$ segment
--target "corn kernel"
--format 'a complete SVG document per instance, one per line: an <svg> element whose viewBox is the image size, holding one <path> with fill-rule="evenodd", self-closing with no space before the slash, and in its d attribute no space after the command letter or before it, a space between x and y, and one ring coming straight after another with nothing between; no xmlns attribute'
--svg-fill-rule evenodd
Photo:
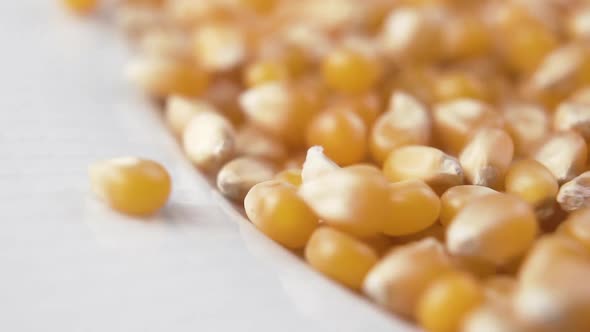
<svg viewBox="0 0 590 332"><path fill-rule="evenodd" d="M566 183L562 185L557 196L557 201L560 205L562 209L569 212L590 206L590 172L585 172Z"/></svg>
<svg viewBox="0 0 590 332"><path fill-rule="evenodd" d="M267 14L272 11L275 7L277 3L277 0L240 0L241 4L250 8L256 12L260 14Z"/></svg>
<svg viewBox="0 0 590 332"><path fill-rule="evenodd" d="M531 205L536 211L538 217L542 218L551 215L559 187L557 181L551 172L544 166L535 160L526 159L515 162L511 165L506 175L505 182L505 192L517 195Z"/></svg>
<svg viewBox="0 0 590 332"><path fill-rule="evenodd" d="M255 185L262 182L267 181L272 179L275 173L273 166L266 162L254 158L246 157L239 157L227 163L222 167L217 175L217 187L222 194L228 198L241 203L250 189Z"/></svg>
<svg viewBox="0 0 590 332"><path fill-rule="evenodd" d="M247 194L244 200L244 206L247 216L259 230L275 241L290 249L296 249L303 248L307 243L318 224L318 219L311 209L307 205L297 194L296 187L282 182L271 180L254 185Z"/></svg>
<svg viewBox="0 0 590 332"><path fill-rule="evenodd" d="M506 264L524 254L532 244L538 232L538 226L534 212L527 203L514 196L501 194L494 194L481 197L464 207L455 217L448 228L446 241L448 250L454 255L476 257L498 265Z"/></svg>
<svg viewBox="0 0 590 332"><path fill-rule="evenodd" d="M276 174L274 178L275 180L284 182L292 185L298 187L302 184L302 178L301 173L302 173L301 169L295 168L290 168L282 171Z"/></svg>
<svg viewBox="0 0 590 332"><path fill-rule="evenodd" d="M301 174L301 178L302 182L308 182L322 175L323 174L328 173L334 170L339 169L339 166L326 156L323 152L323 148L319 146L314 146L308 149L302 169Z"/></svg>
<svg viewBox="0 0 590 332"><path fill-rule="evenodd" d="M470 311L478 307L484 300L484 293L482 287L473 279L467 275L456 273L451 273L435 280L427 289L422 296L419 302L416 315L418 321L427 331L438 332L450 332L459 331L463 321Z"/></svg>
<svg viewBox="0 0 590 332"><path fill-rule="evenodd" d="M84 15L89 14L95 10L97 10L96 9L98 5L98 0L63 0L64 5L70 10L75 13L77 14Z"/></svg>
<svg viewBox="0 0 590 332"><path fill-rule="evenodd" d="M584 208L572 213L563 223L560 227L560 230L564 233L570 236L583 245L588 249L590 249L590 209Z"/></svg>
<svg viewBox="0 0 590 332"><path fill-rule="evenodd" d="M560 104L553 115L553 128L557 131L565 131L572 130L577 132L585 139L587 143L590 142L590 103L572 102L565 102Z"/></svg>
<svg viewBox="0 0 590 332"><path fill-rule="evenodd" d="M236 143L236 155L259 158L278 163L284 161L287 157L287 148L279 141L250 124L245 124L237 132L235 141Z"/></svg>
<svg viewBox="0 0 590 332"><path fill-rule="evenodd" d="M532 24L528 22L522 22L513 26L503 34L502 53L507 65L513 70L518 73L527 74L532 73L542 62L546 55L550 53L557 45L557 39L547 28L539 24Z"/></svg>
<svg viewBox="0 0 590 332"><path fill-rule="evenodd" d="M421 296L428 286L438 277L442 274L452 270L451 264L442 246L435 239L427 238L416 242L393 249L370 270L363 283L363 290L371 299L395 313L409 317L413 316Z"/></svg>
<svg viewBox="0 0 590 332"><path fill-rule="evenodd" d="M392 237L392 239L395 245L404 245L415 242L419 241L426 238L431 238L436 240L444 244L445 238L445 229L440 224L436 223L421 231L407 235L402 236L398 236Z"/></svg>
<svg viewBox="0 0 590 332"><path fill-rule="evenodd" d="M491 42L489 34L484 24L476 18L467 16L461 16L450 21L443 28L442 42L444 50L445 56L452 59L464 59L471 58L483 55L491 49Z"/></svg>
<svg viewBox="0 0 590 332"><path fill-rule="evenodd" d="M464 171L466 179L472 184L497 188L501 184L505 174L513 158L513 143L509 135L501 129L491 128L485 128L476 132L460 154L459 160Z"/></svg>
<svg viewBox="0 0 590 332"><path fill-rule="evenodd" d="M505 275L495 275L497 276L492 276L485 280L484 286L487 300L502 304L508 304L517 286L517 281L514 277Z"/></svg>
<svg viewBox="0 0 590 332"><path fill-rule="evenodd" d="M367 237L381 232L390 212L389 182L380 174L363 172L353 169L343 168L324 173L309 181L305 180L299 190L300 194L320 218L323 221L329 225L360 237Z"/></svg>
<svg viewBox="0 0 590 332"><path fill-rule="evenodd" d="M339 109L347 108L360 116L367 128L371 128L381 113L381 101L378 95L374 93L368 93L360 95L352 95L338 96L333 102L332 108Z"/></svg>
<svg viewBox="0 0 590 332"><path fill-rule="evenodd" d="M391 97L388 111L380 116L375 123L370 134L369 142L371 155L379 164L383 163L391 151L401 146L408 145L425 145L429 143L431 127L431 121L427 110L422 104L411 96L402 92L395 92Z"/></svg>
<svg viewBox="0 0 590 332"><path fill-rule="evenodd" d="M452 256L452 262L456 268L475 277L483 279L497 273L499 269L492 263L476 257L462 256Z"/></svg>
<svg viewBox="0 0 590 332"><path fill-rule="evenodd" d="M325 150L326 155L340 165L346 166L363 161L365 159L367 150L367 130L361 118L356 114L350 111L334 109L325 111L319 114L312 120L307 129L307 142L308 146L322 146Z"/></svg>
<svg viewBox="0 0 590 332"><path fill-rule="evenodd" d="M140 38L138 47L143 54L171 58L182 59L186 60L189 56L190 52L186 43L187 39L185 35L179 31L156 28L157 29L147 30Z"/></svg>
<svg viewBox="0 0 590 332"><path fill-rule="evenodd" d="M465 98L469 98L484 101L488 101L490 98L488 91L486 91L484 84L475 78L464 73L448 73L434 79L434 96L437 102L445 102Z"/></svg>
<svg viewBox="0 0 590 332"><path fill-rule="evenodd" d="M546 139L544 143L537 150L534 155L535 159L549 169L559 182L562 183L570 180L581 173L585 170L588 152L586 144L583 138L579 134L569 131L556 133Z"/></svg>
<svg viewBox="0 0 590 332"><path fill-rule="evenodd" d="M371 247L378 255L380 257L384 255L395 245L395 241L393 238L383 234L376 234L376 235L368 237L361 239L364 243Z"/></svg>
<svg viewBox="0 0 590 332"><path fill-rule="evenodd" d="M364 92L370 89L377 81L379 74L379 69L376 60L360 52L352 50L343 49L336 50L330 54L323 60L321 68L322 75L327 85L336 90L341 92L354 94Z"/></svg>
<svg viewBox="0 0 590 332"><path fill-rule="evenodd" d="M216 112L215 108L208 103L202 100L196 100L190 99L180 96L172 95L166 99L165 114L165 120L168 126L176 136L180 136L193 116L198 113L203 111L210 112Z"/></svg>
<svg viewBox="0 0 590 332"><path fill-rule="evenodd" d="M391 192L390 196L391 216L387 221L383 232L388 235L395 236L406 235L419 232L431 226L438 219L440 210L440 199L430 187L420 180L408 180L391 184L390 188Z"/></svg>
<svg viewBox="0 0 590 332"><path fill-rule="evenodd" d="M245 68L244 81L248 87L252 87L260 85L266 83L277 81L286 81L289 77L289 73L287 68L282 64L277 62L267 61L262 61L260 62L256 62L251 64Z"/></svg>
<svg viewBox="0 0 590 332"><path fill-rule="evenodd" d="M230 24L220 23L214 23L200 26L194 36L194 46L193 55L204 69L211 71L225 71L230 70L241 64L245 60L246 54L246 39L241 30L236 26Z"/></svg>
<svg viewBox="0 0 590 332"><path fill-rule="evenodd" d="M441 196L441 204L440 221L444 226L448 226L458 213L467 205L471 202L480 197L496 193L498 192L490 188L481 186L469 185L462 185L460 186L456 186L449 189Z"/></svg>
<svg viewBox="0 0 590 332"><path fill-rule="evenodd" d="M533 104L519 103L509 103L504 109L503 114L507 132L510 134L514 143L516 155L521 156L530 156L532 151L549 135L550 129L550 121L547 112L541 107Z"/></svg>
<svg viewBox="0 0 590 332"><path fill-rule="evenodd" d="M526 323L516 317L509 305L498 305L494 303L487 303L469 313L465 319L461 331L466 332L533 332L538 330L530 330Z"/></svg>
<svg viewBox="0 0 590 332"><path fill-rule="evenodd" d="M458 161L454 158L435 148L424 146L411 145L399 148L390 153L383 167L383 171L385 175L390 181L395 182L404 180L415 179L424 181L438 193L442 193L451 187L463 184L463 171Z"/></svg>
<svg viewBox="0 0 590 332"><path fill-rule="evenodd" d="M154 214L164 206L168 200L171 190L171 179L166 169L154 161L130 157L122 157L95 163L88 168L93 192L114 209L127 214L143 216Z"/></svg>
<svg viewBox="0 0 590 332"><path fill-rule="evenodd" d="M184 131L182 140L184 151L189 159L198 167L206 171L214 170L218 168L235 154L235 132L231 124L223 117L216 113L202 111L193 116Z"/></svg>
<svg viewBox="0 0 590 332"><path fill-rule="evenodd" d="M314 232L309 241L305 249L305 259L312 267L329 277L353 289L360 289L365 276L378 260L378 255L371 247L347 234L341 232L327 227L321 227Z"/></svg>
<svg viewBox="0 0 590 332"><path fill-rule="evenodd" d="M476 100L468 99L459 99L439 104L435 108L433 114L433 123L438 142L444 150L456 156L463 148L468 141L472 133L479 129L487 127L498 128L503 128L503 122L501 116L488 105Z"/></svg>

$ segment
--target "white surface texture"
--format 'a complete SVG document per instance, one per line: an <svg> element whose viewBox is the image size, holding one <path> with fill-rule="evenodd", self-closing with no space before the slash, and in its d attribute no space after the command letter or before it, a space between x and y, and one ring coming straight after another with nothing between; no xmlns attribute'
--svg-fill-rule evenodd
<svg viewBox="0 0 590 332"><path fill-rule="evenodd" d="M72 17L59 8L59 0L0 1L0 34L2 42L0 117L0 331L13 332L57 331L62 332L224 332L228 331L289 332L408 331L405 325L366 301L329 281L307 267L297 258L259 234L250 224L231 215L232 211L184 159L171 136L163 127L157 113L147 101L124 81L121 71L129 55L125 44L104 18L85 20ZM137 155L161 161L172 173L174 186L172 200L160 215L149 220L136 220L112 212L90 195L86 167L94 160L126 155Z"/></svg>

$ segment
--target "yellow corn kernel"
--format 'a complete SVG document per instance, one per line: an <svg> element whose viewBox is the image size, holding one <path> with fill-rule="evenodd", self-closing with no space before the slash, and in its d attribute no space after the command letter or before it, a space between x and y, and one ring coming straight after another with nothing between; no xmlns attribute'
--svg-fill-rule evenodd
<svg viewBox="0 0 590 332"><path fill-rule="evenodd" d="M286 66L280 63L271 61L260 61L251 64L245 68L244 79L246 86L251 87L257 86L266 83L277 81L284 81L288 80L289 76L288 70Z"/></svg>
<svg viewBox="0 0 590 332"><path fill-rule="evenodd" d="M373 172L362 172L357 169L342 168L321 174L310 180L305 179L299 190L300 194L320 218L323 221L329 225L360 237L367 237L381 232L390 212L389 182L381 175Z"/></svg>
<svg viewBox="0 0 590 332"><path fill-rule="evenodd" d="M574 102L565 102L560 104L553 115L553 128L558 131L563 131L572 130L577 132L585 139L587 143L590 142L590 103Z"/></svg>
<svg viewBox="0 0 590 332"><path fill-rule="evenodd" d="M421 103L411 96L402 92L395 92L391 97L388 111L380 116L375 123L370 133L369 144L371 154L374 160L381 164L384 162L391 151L401 146L408 145L424 145L428 144L430 140L431 122L427 109Z"/></svg>
<svg viewBox="0 0 590 332"><path fill-rule="evenodd" d="M168 97L166 101L164 118L168 126L176 136L180 136L193 116L198 113L203 111L210 112L216 112L215 108L207 102L202 100L190 99L180 96L173 95Z"/></svg>
<svg viewBox="0 0 590 332"><path fill-rule="evenodd" d="M511 165L505 177L505 192L517 195L531 205L536 211L538 217L543 218L548 216L552 213L553 207L559 188L557 181L551 172L544 166L535 160L529 159L525 159L516 162Z"/></svg>
<svg viewBox="0 0 590 332"><path fill-rule="evenodd" d="M305 259L312 267L329 277L353 289L360 289L365 276L378 260L378 255L371 247L347 234L341 232L327 227L321 227L313 233L305 249Z"/></svg>
<svg viewBox="0 0 590 332"><path fill-rule="evenodd" d="M585 281L590 273L590 255L584 247L564 237L558 236L548 236L539 240L529 254L519 273L519 283L513 298L513 305L518 316L530 324L532 330L537 331L545 329L549 331L590 331L590 285Z"/></svg>
<svg viewBox="0 0 590 332"><path fill-rule="evenodd" d="M208 83L208 77L206 73L196 68L192 65L178 60L171 59L155 56L151 56L136 60L127 67L127 75L131 81L150 94L156 97L163 98L169 95L175 94L185 96L194 96L202 92L206 87Z"/></svg>
<svg viewBox="0 0 590 332"><path fill-rule="evenodd" d="M590 206L590 172L585 172L566 183L562 185L557 196L557 201L563 210L569 212L584 208Z"/></svg>
<svg viewBox="0 0 590 332"><path fill-rule="evenodd" d="M286 169L276 174L274 178L275 180L284 182L295 186L298 187L302 184L301 169L297 168L289 168L291 169Z"/></svg>
<svg viewBox="0 0 590 332"><path fill-rule="evenodd" d="M588 249L590 249L590 208L584 208L570 214L568 218L563 223L560 227L561 231L572 237Z"/></svg>
<svg viewBox="0 0 590 332"><path fill-rule="evenodd" d="M514 277L506 275L497 275L489 277L485 280L484 285L486 296L487 299L494 302L504 304L508 304L517 286L517 281Z"/></svg>
<svg viewBox="0 0 590 332"><path fill-rule="evenodd" d="M227 23L210 23L199 27L194 36L193 47L193 55L201 66L206 70L213 71L227 71L232 69L241 64L246 59L246 39L243 32L238 26Z"/></svg>
<svg viewBox="0 0 590 332"><path fill-rule="evenodd" d="M537 330L530 330L529 326L517 317L512 311L510 305L499 305L493 302L484 304L470 312L465 319L461 331L466 332L532 332Z"/></svg>
<svg viewBox="0 0 590 332"><path fill-rule="evenodd" d="M366 158L367 146L367 130L363 121L357 114L347 110L331 109L323 112L319 114L312 120L307 129L307 146L313 146L317 145L323 147L326 155L340 165L345 166L361 162Z"/></svg>
<svg viewBox="0 0 590 332"><path fill-rule="evenodd" d="M541 64L546 55L550 53L557 45L557 39L547 28L539 24L531 24L527 22L523 22L512 27L504 33L502 33L502 51L505 62L513 71L523 74L530 74Z"/></svg>
<svg viewBox="0 0 590 332"><path fill-rule="evenodd" d="M419 232L403 236L391 237L395 245L403 245L422 240L422 239L427 238L432 238L444 244L445 238L445 229L440 224L436 223Z"/></svg>
<svg viewBox="0 0 590 332"><path fill-rule="evenodd" d="M358 51L347 49L341 49L331 52L323 61L321 67L321 71L323 78L327 85L336 90L341 92L354 94L368 91L377 81L379 74L379 66L375 59Z"/></svg>
<svg viewBox="0 0 590 332"><path fill-rule="evenodd" d="M273 179L275 172L274 167L270 164L264 161L249 157L239 157L227 163L222 167L217 175L217 187L224 196L238 202L242 202L249 191L256 184Z"/></svg>
<svg viewBox="0 0 590 332"><path fill-rule="evenodd" d="M446 241L448 250L455 255L480 258L486 261L499 265L506 264L524 254L533 243L538 231L537 221L533 210L527 203L515 196L503 194L495 194L481 197L465 206L456 216L448 228Z"/></svg>
<svg viewBox="0 0 590 332"><path fill-rule="evenodd" d="M277 163L284 161L287 157L287 149L281 142L250 124L245 124L237 132L235 141L236 143L236 155L260 158Z"/></svg>
<svg viewBox="0 0 590 332"><path fill-rule="evenodd" d="M424 146L411 145L402 147L392 151L389 155L383 167L383 173L390 181L395 182L412 179L422 180L438 193L442 193L451 187L463 184L463 171L458 161L454 158L435 148Z"/></svg>
<svg viewBox="0 0 590 332"><path fill-rule="evenodd" d="M501 129L491 128L484 128L475 132L469 143L465 147L459 156L459 160L464 171L466 179L472 184L497 188L502 184L504 176L512 160L514 149L512 140L508 134Z"/></svg>
<svg viewBox="0 0 590 332"><path fill-rule="evenodd" d="M245 6L251 9L260 14L267 14L271 12L275 7L277 4L277 0L240 0L240 3Z"/></svg>
<svg viewBox="0 0 590 332"><path fill-rule="evenodd" d="M164 206L168 200L171 190L171 179L165 168L158 163L154 161L132 157L122 157L95 163L88 168L93 192L114 209L127 214L143 216L154 214Z"/></svg>
<svg viewBox="0 0 590 332"><path fill-rule="evenodd" d="M232 125L222 116L217 113L203 111L193 116L183 132L182 142L184 151L188 158L192 162L198 167L206 171L214 170L218 168L235 154L235 132Z"/></svg>
<svg viewBox="0 0 590 332"><path fill-rule="evenodd" d="M365 93L367 94L355 95L350 95L338 96L333 102L332 108L339 109L347 108L360 116L367 128L371 128L381 113L381 101L378 95L374 93Z"/></svg>
<svg viewBox="0 0 590 332"><path fill-rule="evenodd" d="M329 158L323 153L323 148L319 146L314 146L309 148L306 155L301 172L301 178L302 182L307 182L316 178L324 174L340 168L340 167Z"/></svg>
<svg viewBox="0 0 590 332"><path fill-rule="evenodd" d="M394 248L371 269L363 283L363 291L371 299L395 313L410 317L414 314L419 300L426 288L439 276L452 270L452 265L443 248L437 241L431 238L427 238L400 247Z"/></svg>
<svg viewBox="0 0 590 332"><path fill-rule="evenodd" d="M84 15L89 14L94 11L95 11L98 5L98 0L63 0L64 5L70 10L77 14Z"/></svg>
<svg viewBox="0 0 590 332"><path fill-rule="evenodd" d="M485 278L495 274L499 269L492 263L486 261L482 259L476 257L460 256L452 256L452 262L456 268L478 278Z"/></svg>
<svg viewBox="0 0 590 332"><path fill-rule="evenodd" d="M471 58L483 55L491 49L491 42L489 34L485 25L476 18L465 15L451 20L443 28L442 42L445 56L451 59L464 59Z"/></svg>
<svg viewBox="0 0 590 332"><path fill-rule="evenodd" d="M289 147L303 147L305 140L305 130L318 111L317 102L314 96L293 86L282 83L275 82L261 85L248 89L240 95L240 103L248 119L255 125L285 142Z"/></svg>
<svg viewBox="0 0 590 332"><path fill-rule="evenodd" d="M437 278L426 290L419 301L416 315L419 323L425 330L433 332L452 332L459 331L466 316L474 309L484 302L484 293L482 287L478 282L468 275L457 273L451 273Z"/></svg>
<svg viewBox="0 0 590 332"><path fill-rule="evenodd" d="M548 168L560 183L568 181L583 172L585 168L588 154L587 146L583 138L577 133L570 131L554 133L544 141L534 154L535 159Z"/></svg>
<svg viewBox="0 0 590 332"><path fill-rule="evenodd" d="M262 232L273 240L290 249L299 249L305 246L318 225L318 218L304 201L297 194L295 186L278 181L271 180L254 185L247 194L244 200L244 206L246 214L252 223Z"/></svg>
<svg viewBox="0 0 590 332"><path fill-rule="evenodd" d="M390 188L391 192L390 196L391 202L390 201L391 216L385 225L383 232L388 235L395 236L406 235L419 232L427 228L435 223L439 216L440 208L440 199L430 187L420 180L408 180L391 184Z"/></svg>
<svg viewBox="0 0 590 332"><path fill-rule="evenodd" d="M519 103L509 103L504 109L503 114L507 132L510 134L514 143L516 155L521 156L530 156L539 143L543 141L550 133L550 120L546 111L541 107L533 104Z"/></svg>
<svg viewBox="0 0 590 332"><path fill-rule="evenodd" d="M497 193L499 192L487 187L471 185L462 185L460 186L456 186L449 189L441 196L441 204L440 221L444 226L448 226L458 213L467 205L471 202L480 197Z"/></svg>
<svg viewBox="0 0 590 332"><path fill-rule="evenodd" d="M451 101L439 104L435 108L433 114L433 124L437 140L444 150L456 156L463 148L468 141L472 133L481 128L489 127L496 128L503 128L503 121L500 114L498 113L488 105L476 100L470 99L458 99Z"/></svg>
<svg viewBox="0 0 590 332"><path fill-rule="evenodd" d="M489 93L486 89L483 83L476 78L465 73L446 73L434 79L434 96L437 102L445 102L463 98L469 98L482 101L489 101L490 98Z"/></svg>

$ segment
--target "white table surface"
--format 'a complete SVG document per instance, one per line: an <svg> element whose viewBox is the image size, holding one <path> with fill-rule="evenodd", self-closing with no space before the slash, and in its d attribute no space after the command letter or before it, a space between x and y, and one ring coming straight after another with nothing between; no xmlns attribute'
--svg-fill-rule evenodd
<svg viewBox="0 0 590 332"><path fill-rule="evenodd" d="M248 223L231 216L216 200L214 192L182 157L173 139L163 127L155 110L124 80L121 72L129 54L124 43L105 21L76 19L63 12L53 0L0 1L0 332L56 331L63 332L143 332L226 331L289 332L407 331L404 325L363 299L343 289L311 270L298 259L262 236ZM171 172L175 183L171 202L160 215L150 220L136 220L116 214L94 199L89 192L86 168L93 160L125 155L138 155L161 161Z"/></svg>

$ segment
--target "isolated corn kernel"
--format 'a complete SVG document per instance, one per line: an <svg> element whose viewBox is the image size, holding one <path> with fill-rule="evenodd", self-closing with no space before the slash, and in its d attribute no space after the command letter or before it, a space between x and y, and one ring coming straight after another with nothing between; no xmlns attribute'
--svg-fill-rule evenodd
<svg viewBox="0 0 590 332"><path fill-rule="evenodd" d="M293 249L303 248L318 225L318 218L304 201L297 194L295 186L278 181L272 180L260 183L252 187L244 199L244 206L246 214L252 223L263 233L275 241L288 248Z"/></svg>
<svg viewBox="0 0 590 332"><path fill-rule="evenodd" d="M570 131L556 133L547 138L537 150L534 155L534 158L550 170L557 180L561 183L571 180L576 176L582 173L585 168L588 154L587 146L583 138L577 133Z"/></svg>
<svg viewBox="0 0 590 332"><path fill-rule="evenodd" d="M510 135L514 143L516 156L529 156L533 153L535 148L549 135L551 127L548 113L540 106L533 104L521 103L523 102L508 103L503 110L503 114L506 130Z"/></svg>
<svg viewBox="0 0 590 332"><path fill-rule="evenodd" d="M194 96L202 92L206 87L208 83L208 77L206 73L198 69L189 63L173 59L169 59L159 56L151 56L137 59L127 67L127 76L132 82L151 95L162 98L174 94L185 96Z"/></svg>
<svg viewBox="0 0 590 332"><path fill-rule="evenodd" d="M164 117L167 124L174 134L181 136L185 128L195 114L203 111L210 112L216 112L216 109L212 105L205 101L197 99L191 99L181 96L173 95L168 97L166 101Z"/></svg>
<svg viewBox="0 0 590 332"><path fill-rule="evenodd" d="M570 212L590 206L590 172L586 172L565 183L559 188L559 192L557 195L557 201L563 210Z"/></svg>
<svg viewBox="0 0 590 332"><path fill-rule="evenodd" d="M395 236L401 236L419 232L427 228L435 223L439 216L440 208L440 199L430 187L420 180L407 180L390 184L390 202L391 216L385 224L383 232L388 235Z"/></svg>
<svg viewBox="0 0 590 332"><path fill-rule="evenodd" d="M404 180L415 179L424 181L438 193L442 193L451 187L463 184L463 171L458 161L454 158L435 148L424 146L411 145L402 147L394 150L390 153L383 167L384 174L390 181L395 182Z"/></svg>
<svg viewBox="0 0 590 332"><path fill-rule="evenodd" d="M182 140L184 151L191 162L198 167L206 171L214 170L220 167L235 154L235 132L231 124L222 116L217 113L207 112L203 111L193 116L184 131Z"/></svg>
<svg viewBox="0 0 590 332"><path fill-rule="evenodd" d="M454 218L448 228L446 241L448 250L454 255L476 257L498 265L506 264L524 254L533 243L538 231L537 221L533 209L525 202L515 196L504 194L495 194L481 197L465 206Z"/></svg>
<svg viewBox="0 0 590 332"><path fill-rule="evenodd" d="M312 267L329 277L353 289L360 289L365 276L378 260L378 254L368 245L343 232L327 227L320 227L312 235L305 249L305 259Z"/></svg>
<svg viewBox="0 0 590 332"><path fill-rule="evenodd" d="M459 331L462 325L463 321L469 313L484 302L484 294L483 287L474 279L468 275L456 272L444 275L434 280L430 286L425 290L418 303L416 316L420 325L428 331L439 332L450 332Z"/></svg>
<svg viewBox="0 0 590 332"><path fill-rule="evenodd" d="M506 171L511 163L513 156L514 148L512 140L508 134L501 129L491 128L483 128L474 134L459 156L459 160L466 178L471 184L492 187L496 188L501 185Z"/></svg>
<svg viewBox="0 0 590 332"><path fill-rule="evenodd" d="M460 185L448 189L441 197L441 204L440 221L444 226L448 226L457 214L467 205L471 202L480 197L496 193L498 192L490 188L481 186L471 185Z"/></svg>
<svg viewBox="0 0 590 332"><path fill-rule="evenodd" d="M358 115L351 111L344 109L329 109L315 116L308 126L306 136L306 141L308 146L323 146L326 155L340 165L345 166L361 162L366 158L367 150L367 129L362 119Z"/></svg>
<svg viewBox="0 0 590 332"><path fill-rule="evenodd" d="M370 270L363 283L363 292L374 301L395 313L409 317L413 316L421 296L428 286L438 277L442 274L452 270L451 264L442 246L435 239L428 238L393 249Z"/></svg>
<svg viewBox="0 0 590 332"><path fill-rule="evenodd" d="M553 115L553 128L558 131L563 131L572 130L577 132L585 139L587 143L590 142L590 103L574 102L564 102L559 105Z"/></svg>
<svg viewBox="0 0 590 332"><path fill-rule="evenodd" d="M480 101L471 99L458 99L439 104L433 109L433 124L437 140L444 150L452 154L458 154L467 143L471 135L478 129L487 127L498 128L503 128L503 121L500 114L488 105Z"/></svg>
<svg viewBox="0 0 590 332"><path fill-rule="evenodd" d="M319 146L313 146L308 149L302 169L300 175L302 182L308 182L322 175L323 174L328 173L334 170L339 169L339 166L335 163L323 153L323 148Z"/></svg>
<svg viewBox="0 0 590 332"><path fill-rule="evenodd" d="M300 195L315 212L321 220L329 225L357 236L364 237L374 235L382 231L390 212L389 205L390 200L389 193L389 183L382 175L372 172L360 172L354 169L343 168L322 174L309 181L305 180L299 190Z"/></svg>
<svg viewBox="0 0 590 332"><path fill-rule="evenodd" d="M517 195L531 205L537 211L537 216L541 218L549 216L552 212L559 187L557 181L551 172L544 166L535 160L529 159L524 159L516 162L511 165L505 177L505 192Z"/></svg>
<svg viewBox="0 0 590 332"><path fill-rule="evenodd" d="M425 145L429 143L431 131L431 121L427 109L417 100L413 97L403 92L395 92L390 98L388 110L377 119L370 133L369 144L371 155L375 161L382 164L392 150L405 145Z"/></svg>
<svg viewBox="0 0 590 332"><path fill-rule="evenodd" d="M273 137L267 134L251 124L245 124L240 127L236 134L236 155L259 158L277 163L284 161L287 157L287 150L284 144Z"/></svg>
<svg viewBox="0 0 590 332"><path fill-rule="evenodd" d="M257 184L272 179L275 173L274 167L267 162L249 157L239 157L227 163L222 167L217 175L217 187L222 194L228 198L238 202L241 202L252 187Z"/></svg>
<svg viewBox="0 0 590 332"><path fill-rule="evenodd" d="M114 209L127 214L143 216L154 214L164 206L168 200L171 190L171 178L165 168L158 163L154 161L132 157L122 157L95 163L89 167L89 174L93 191L98 196Z"/></svg>
<svg viewBox="0 0 590 332"><path fill-rule="evenodd" d="M330 53L323 61L321 65L321 70L322 76L327 85L336 90L341 92L354 94L364 92L370 89L377 81L379 74L379 67L377 61L369 55L363 52L351 49L337 49Z"/></svg>

